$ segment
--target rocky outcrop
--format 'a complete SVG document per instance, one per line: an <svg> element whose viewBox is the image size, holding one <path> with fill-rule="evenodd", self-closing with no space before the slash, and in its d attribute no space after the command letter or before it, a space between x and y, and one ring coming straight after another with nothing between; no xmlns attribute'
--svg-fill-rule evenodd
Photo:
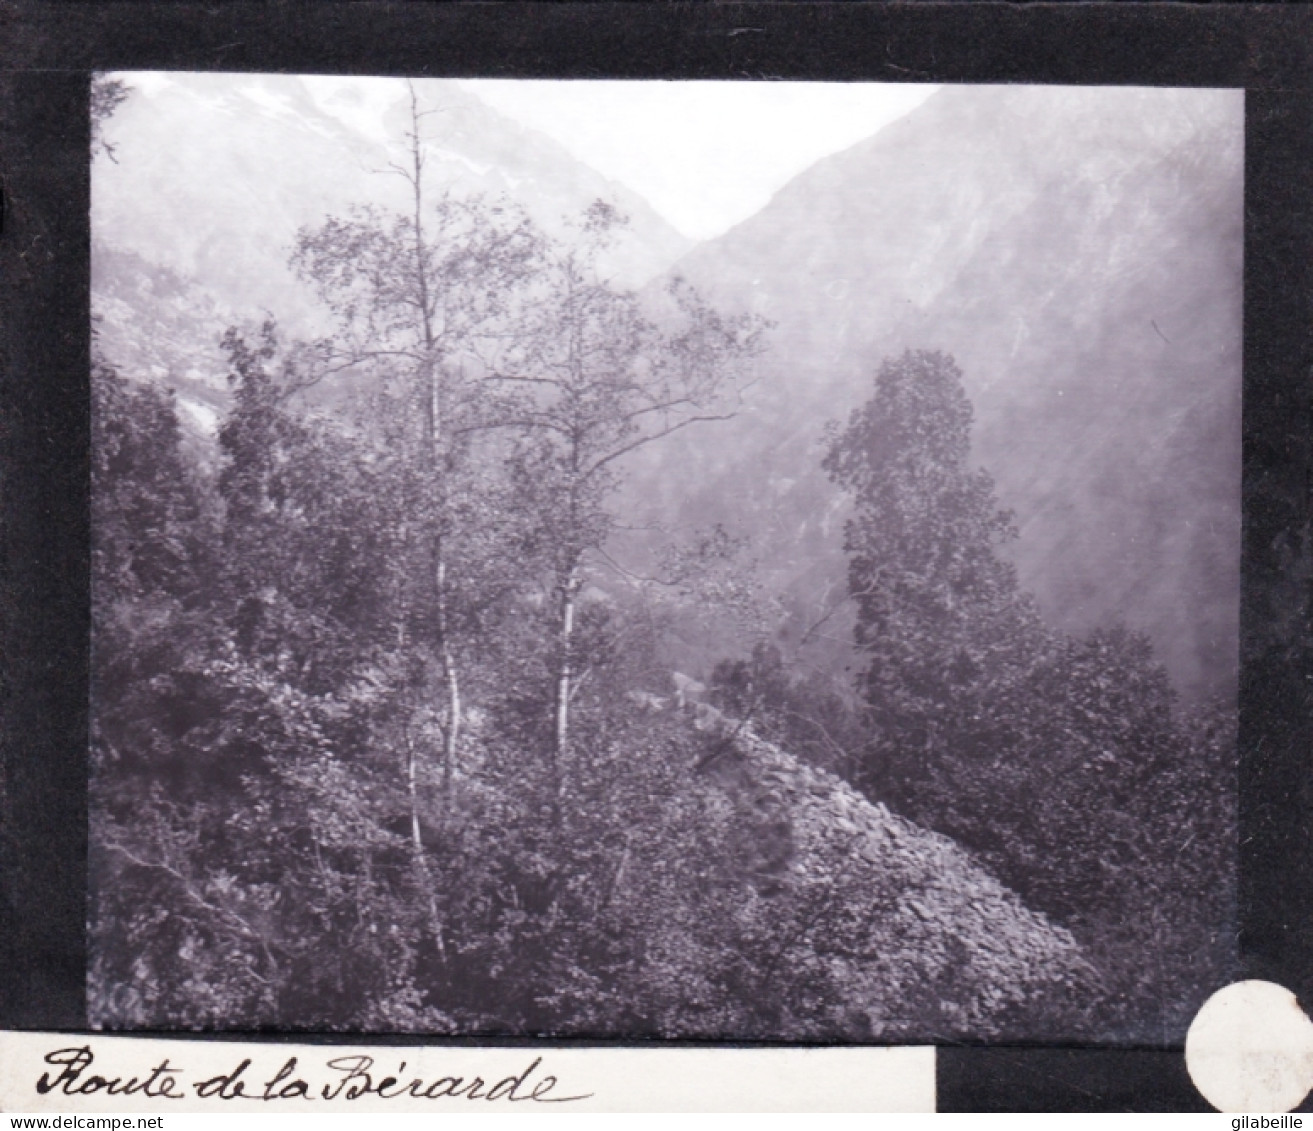
<svg viewBox="0 0 1313 1131"><path fill-rule="evenodd" d="M743 729L730 726L712 740L701 767L750 817L755 833L740 864L751 873L762 899L804 903L826 893L846 909L839 920L818 920L809 944L838 983L847 987L851 1010L876 1039L1034 1039L1065 1030L1097 991L1098 978L1070 933L1027 906L957 843L893 814L884 805L867 800L837 776L803 762Z"/></svg>

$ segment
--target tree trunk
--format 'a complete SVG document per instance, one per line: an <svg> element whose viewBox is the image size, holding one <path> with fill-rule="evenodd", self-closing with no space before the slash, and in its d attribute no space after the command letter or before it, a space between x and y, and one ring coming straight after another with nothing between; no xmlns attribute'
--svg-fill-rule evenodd
<svg viewBox="0 0 1313 1131"><path fill-rule="evenodd" d="M448 509L447 488L441 441L443 423L437 366L431 366L429 379L430 395L427 417L429 486L434 502L434 521L436 525L431 544L434 597L436 646L439 660L446 719L443 736L443 790L445 803L450 804L458 753L462 716L460 684L457 662L451 644L448 601L449 587L445 538Z"/></svg>
<svg viewBox="0 0 1313 1131"><path fill-rule="evenodd" d="M574 667L573 658L573 637L577 595L579 583L577 566L571 566L564 574L559 585L560 597L560 614L558 638L559 660L555 700L554 739L553 750L558 789L560 772L569 747L570 703L573 690Z"/></svg>
<svg viewBox="0 0 1313 1131"><path fill-rule="evenodd" d="M458 670L450 644L447 621L447 597L446 564L440 535L436 541L435 587L436 591L438 643L442 675L447 701L447 724L444 730L443 759L443 783L444 799L450 801L457 758L462 708Z"/></svg>
<svg viewBox="0 0 1313 1131"><path fill-rule="evenodd" d="M419 818L417 784L417 752L412 739L408 733L406 738L407 756L407 771L408 787L411 815L411 829L413 848L417 856L422 852L422 842Z"/></svg>
<svg viewBox="0 0 1313 1131"><path fill-rule="evenodd" d="M433 888L432 875L422 841L417 784L418 753L411 735L407 732L406 736L408 789L410 805L412 850L419 883L427 907L430 931L440 955L445 963L446 952L441 918L439 914Z"/></svg>
<svg viewBox="0 0 1313 1131"><path fill-rule="evenodd" d="M426 451L429 490L433 492L433 520L436 526L431 543L437 644L447 719L443 742L443 799L449 806L456 765L461 724L461 698L457 664L450 643L448 619L448 580L444 538L448 509L447 486L443 464L444 408L442 401L443 381L438 337L434 325L426 258L427 252L423 221L423 189L424 155L420 139L418 97L413 84L409 84L411 123L410 136L412 167L409 177L413 199L415 280L421 323L423 354L419 375L425 409Z"/></svg>

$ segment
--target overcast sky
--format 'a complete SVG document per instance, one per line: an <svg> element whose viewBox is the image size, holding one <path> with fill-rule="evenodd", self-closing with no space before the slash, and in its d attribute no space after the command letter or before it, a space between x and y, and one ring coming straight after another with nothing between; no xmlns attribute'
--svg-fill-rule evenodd
<svg viewBox="0 0 1313 1131"><path fill-rule="evenodd" d="M550 136L597 171L639 193L678 230L698 240L715 236L758 211L786 182L824 156L845 149L907 113L937 89L933 86L863 83L464 80L460 83L503 114Z"/></svg>
<svg viewBox="0 0 1313 1131"><path fill-rule="evenodd" d="M916 107L939 88L927 84L540 80L457 80L460 85L515 122L547 135L598 172L641 195L676 228L693 239L712 238L759 211L784 184L822 158L861 141ZM400 80L341 76L301 76L314 97L332 99L332 110L366 133L377 133L383 114L405 96ZM147 94L171 81L166 73L135 72L124 77Z"/></svg>

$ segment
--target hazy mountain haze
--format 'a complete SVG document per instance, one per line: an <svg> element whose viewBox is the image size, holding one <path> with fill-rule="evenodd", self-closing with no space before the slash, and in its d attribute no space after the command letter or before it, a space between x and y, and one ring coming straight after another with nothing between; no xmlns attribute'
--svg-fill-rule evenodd
<svg viewBox="0 0 1313 1131"><path fill-rule="evenodd" d="M944 349L958 357L976 410L974 459L992 473L1023 534L1014 551L1023 580L1053 622L1076 632L1115 617L1150 632L1180 687L1196 692L1233 687L1237 629L1242 95L1238 92L1022 87L947 87L872 137L817 163L782 188L759 214L695 248L636 194L594 172L553 141L489 109L462 83L420 81L433 188L510 197L551 232L597 197L611 198L632 222L613 260L617 277L659 289L665 271L685 275L715 303L758 312L777 323L739 416L711 436L694 429L632 462L630 499L636 514L664 525L721 521L752 536L765 579L796 611L790 631L798 633L842 594L844 502L819 471L824 426L865 400L880 357L909 348ZM127 78L137 87L110 123L119 162L97 161L93 188L94 280L106 352L178 387L195 420L221 407L226 392L217 340L224 323L272 311L291 333L323 333L323 312L285 265L297 229L363 201L405 208L406 182L385 172L408 123L402 81L155 73ZM842 611L826 625L836 649L847 633Z"/></svg>
<svg viewBox="0 0 1313 1131"><path fill-rule="evenodd" d="M908 349L945 349L960 361L976 411L974 459L995 476L1004 505L1014 508L1023 535L1014 550L1024 585L1036 593L1049 620L1076 632L1116 617L1150 633L1178 683L1189 691L1229 690L1235 677L1238 591L1243 99L1233 91L947 87L869 140L822 161L790 183L758 215L693 251L674 268L716 300L774 319L771 349L745 411L707 446L688 435L640 478L673 476L662 497L685 498L683 514L777 531L765 558L802 598L843 577L839 502L818 467L824 421L841 418L867 397L880 356Z"/></svg>
<svg viewBox="0 0 1313 1131"><path fill-rule="evenodd" d="M99 238L200 282L234 308L275 310L283 322L315 324L320 317L311 297L285 265L296 230L364 202L407 209L409 187L387 167L398 159L408 120L407 88L402 80L362 79L370 97L292 75L153 74L125 77L135 92L117 111L112 125L118 161L98 161L93 189L93 227ZM588 169L551 140L501 116L453 82L422 80L415 83L424 112L429 192L479 193L516 202L550 233L599 198L610 200L630 219L630 226L609 262L617 277L638 284L664 269L691 245L634 193Z"/></svg>
<svg viewBox="0 0 1313 1131"><path fill-rule="evenodd" d="M821 158L848 148L914 108L937 89L929 84L768 81L492 80L461 80L469 90L515 120L555 138L584 163L641 193L677 228L695 240L714 238L761 209L781 186Z"/></svg>

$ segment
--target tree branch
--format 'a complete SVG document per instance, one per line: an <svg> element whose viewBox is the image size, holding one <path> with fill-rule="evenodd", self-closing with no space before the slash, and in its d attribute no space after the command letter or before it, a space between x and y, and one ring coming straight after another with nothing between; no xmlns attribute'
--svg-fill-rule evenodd
<svg viewBox="0 0 1313 1131"><path fill-rule="evenodd" d="M634 450L645 445L675 433L695 423L719 421L732 419L737 415L732 413L721 415L706 414L689 417L657 432L647 434L596 461L585 473L585 477L591 476L602 468Z"/></svg>

